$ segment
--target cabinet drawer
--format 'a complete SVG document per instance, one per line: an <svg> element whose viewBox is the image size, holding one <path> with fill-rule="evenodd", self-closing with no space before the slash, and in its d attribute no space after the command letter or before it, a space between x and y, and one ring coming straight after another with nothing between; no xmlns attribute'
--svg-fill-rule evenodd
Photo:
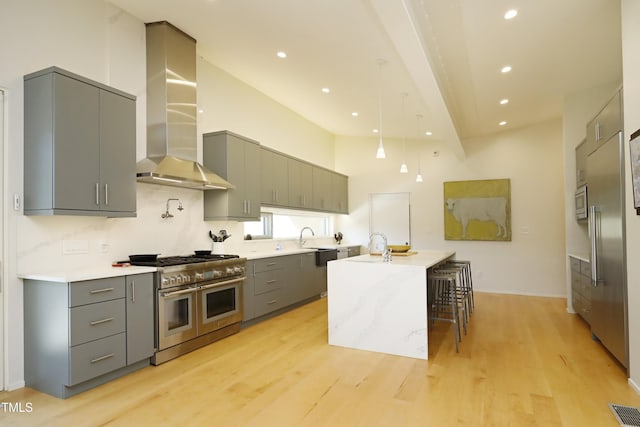
<svg viewBox="0 0 640 427"><path fill-rule="evenodd" d="M583 314L582 313L584 309L584 301L581 295L574 291L572 293L572 303L574 311L579 314Z"/></svg>
<svg viewBox="0 0 640 427"><path fill-rule="evenodd" d="M580 292L583 297L585 299L590 301L591 297L591 291L592 287L591 284L591 280L589 277L582 275L584 276L580 276Z"/></svg>
<svg viewBox="0 0 640 427"><path fill-rule="evenodd" d="M591 267L589 262L581 261L580 262L580 273L590 278L591 274Z"/></svg>
<svg viewBox="0 0 640 427"><path fill-rule="evenodd" d="M570 258L570 267L573 273L574 272L580 272L580 265L581 261L578 259L571 257Z"/></svg>
<svg viewBox="0 0 640 427"><path fill-rule="evenodd" d="M73 307L81 305L88 304L121 298L125 297L125 277L108 278L71 283L69 293L69 307Z"/></svg>
<svg viewBox="0 0 640 427"><path fill-rule="evenodd" d="M120 333L126 331L125 306L125 299L118 299L104 302L76 307L70 309L70 340L71 346L79 345L84 343Z"/></svg>
<svg viewBox="0 0 640 427"><path fill-rule="evenodd" d="M258 317L287 306L289 302L286 293L284 289L278 289L268 292L255 296L254 301L254 316Z"/></svg>
<svg viewBox="0 0 640 427"><path fill-rule="evenodd" d="M295 267L297 256L280 256L261 259L255 260L254 265L254 273L258 273L275 270Z"/></svg>
<svg viewBox="0 0 640 427"><path fill-rule="evenodd" d="M70 367L69 386L75 385L122 367L125 366L126 339L125 332L117 335L112 336L70 348Z"/></svg>
<svg viewBox="0 0 640 427"><path fill-rule="evenodd" d="M263 293L282 288L286 286L286 270L274 270L272 271L268 271L257 274L254 277L254 295L258 295Z"/></svg>

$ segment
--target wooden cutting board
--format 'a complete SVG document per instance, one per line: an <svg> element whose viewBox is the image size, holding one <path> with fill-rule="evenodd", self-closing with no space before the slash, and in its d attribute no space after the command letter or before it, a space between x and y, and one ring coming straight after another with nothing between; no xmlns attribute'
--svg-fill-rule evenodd
<svg viewBox="0 0 640 427"><path fill-rule="evenodd" d="M413 255L419 253L416 251L408 251L406 252L392 252L392 256L408 256ZM381 253L370 253L370 255L376 256L380 256L383 254Z"/></svg>

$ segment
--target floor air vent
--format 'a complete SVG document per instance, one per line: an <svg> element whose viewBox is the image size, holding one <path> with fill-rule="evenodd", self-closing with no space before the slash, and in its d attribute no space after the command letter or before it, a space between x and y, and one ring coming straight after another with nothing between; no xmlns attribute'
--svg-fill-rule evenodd
<svg viewBox="0 0 640 427"><path fill-rule="evenodd" d="M609 403L609 406L620 425L624 427L640 427L640 412L637 408L614 404Z"/></svg>

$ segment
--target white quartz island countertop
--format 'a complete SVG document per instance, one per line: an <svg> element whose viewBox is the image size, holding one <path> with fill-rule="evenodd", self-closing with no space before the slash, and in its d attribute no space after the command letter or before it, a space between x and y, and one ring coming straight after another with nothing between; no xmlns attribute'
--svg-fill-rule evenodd
<svg viewBox="0 0 640 427"><path fill-rule="evenodd" d="M346 347L422 359L428 359L427 288L427 269L455 256L454 251L417 250L415 254L407 256L394 255L391 262L383 262L382 257L369 254L328 262L328 328L329 344Z"/></svg>

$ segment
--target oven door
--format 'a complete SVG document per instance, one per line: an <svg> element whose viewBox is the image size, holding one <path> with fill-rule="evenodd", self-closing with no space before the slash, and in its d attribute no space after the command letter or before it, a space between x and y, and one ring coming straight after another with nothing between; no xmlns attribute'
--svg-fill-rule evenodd
<svg viewBox="0 0 640 427"><path fill-rule="evenodd" d="M198 335L202 335L241 321L243 316L242 307L242 290L244 277L228 280L200 285L198 292Z"/></svg>
<svg viewBox="0 0 640 427"><path fill-rule="evenodd" d="M194 338L197 336L197 332L195 312L196 302L197 288L191 287L172 288L158 292L158 348L161 350L181 343Z"/></svg>

